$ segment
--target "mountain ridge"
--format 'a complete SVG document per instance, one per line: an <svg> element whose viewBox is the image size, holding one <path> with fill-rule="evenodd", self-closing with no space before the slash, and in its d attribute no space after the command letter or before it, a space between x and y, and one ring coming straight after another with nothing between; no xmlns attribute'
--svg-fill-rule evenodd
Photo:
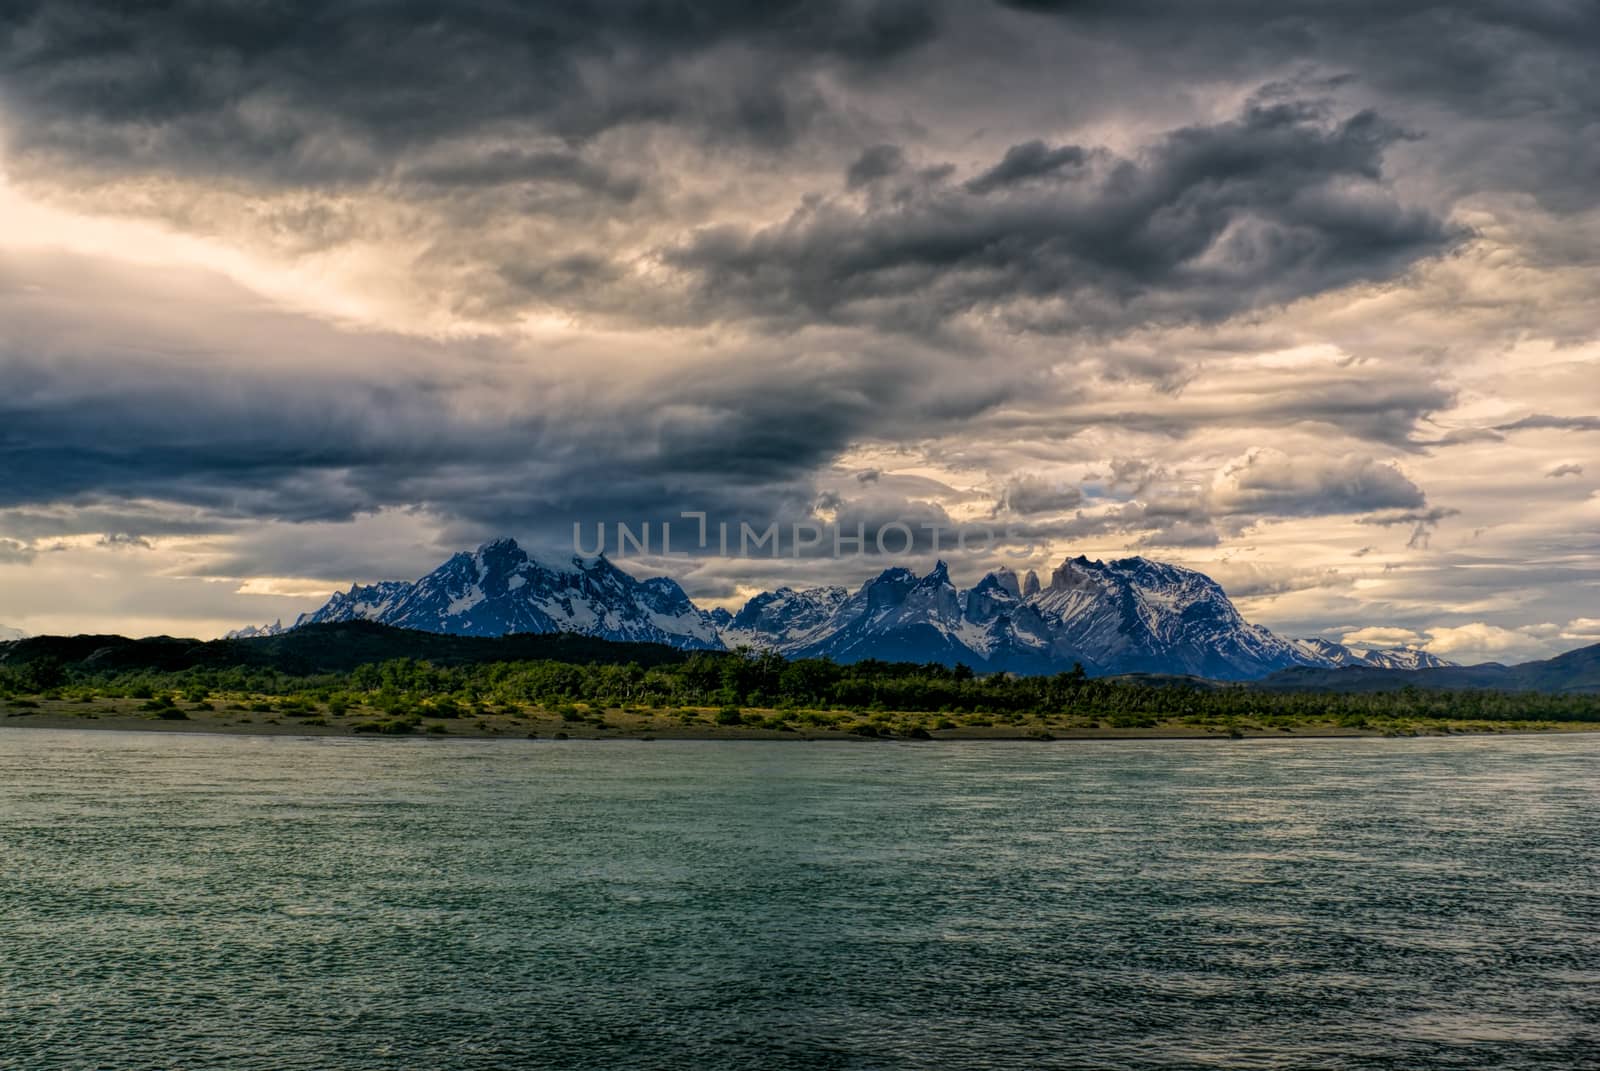
<svg viewBox="0 0 1600 1071"><path fill-rule="evenodd" d="M693 651L665 645L616 642L567 633L475 637L407 630L362 620L290 628L278 636L206 641L165 636L134 639L114 635L40 636L0 643L0 671L42 664L94 674L255 667L295 675L348 672L359 666L404 659L444 666L545 660L588 664L662 666L698 657L736 658L738 653ZM1298 691L1317 693L1392 692L1410 687L1429 692L1466 691L1557 694L1600 693L1600 643L1547 659L1507 666L1496 663L1409 671L1353 667L1334 669L1300 666L1254 682L1227 682L1182 675L1135 673L1107 676L1107 682L1137 684L1154 688L1245 689L1267 692Z"/></svg>
<svg viewBox="0 0 1600 1071"><path fill-rule="evenodd" d="M1256 680L1293 667L1415 669L1449 664L1417 649L1357 649L1322 639L1290 640L1245 620L1215 580L1193 569L1136 556L1104 562L1080 555L1063 561L1044 584L1033 570L1021 576L1004 565L984 575L970 590L956 587L942 559L922 577L902 566L889 567L852 590L837 586L781 588L754 596L737 612L700 609L669 576L638 580L602 555L551 565L530 556L513 539L498 539L452 556L419 580L355 584L294 622L234 630L228 639L268 638L311 625L360 620L449 635L490 636L568 632L622 642L658 643L689 650L724 650L745 646L796 658L827 657L846 662L865 659L963 664L981 672L1050 673L1081 665L1093 675L1146 673L1226 680Z"/></svg>

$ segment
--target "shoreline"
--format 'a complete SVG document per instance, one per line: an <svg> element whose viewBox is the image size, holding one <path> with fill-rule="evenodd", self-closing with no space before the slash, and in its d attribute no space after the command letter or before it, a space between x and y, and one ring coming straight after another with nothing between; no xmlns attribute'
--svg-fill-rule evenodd
<svg viewBox="0 0 1600 1071"><path fill-rule="evenodd" d="M663 719L621 715L603 727L589 722L574 723L557 717L495 715L430 721L397 732L374 729L370 713L335 717L241 717L233 712L184 711L184 718L166 718L130 711L9 710L0 715L0 729L67 729L273 737L356 737L497 740L614 740L623 741L686 740L847 741L852 742L1023 741L1036 742L1118 740L1360 739L1428 736L1553 735L1600 731L1600 724L1583 722L1437 722L1397 728L1359 728L1326 723L1309 723L1288 728L1251 726L1232 730L1176 724L1136 727L1049 725L962 725L915 734L885 729L875 736L839 728L811 727L784 730L748 725L681 724Z"/></svg>

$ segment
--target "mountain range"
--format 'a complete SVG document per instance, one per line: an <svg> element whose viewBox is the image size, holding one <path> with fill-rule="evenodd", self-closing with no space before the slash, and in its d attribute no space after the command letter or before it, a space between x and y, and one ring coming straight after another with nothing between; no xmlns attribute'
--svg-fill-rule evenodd
<svg viewBox="0 0 1600 1071"><path fill-rule="evenodd" d="M1091 674L1151 673L1192 675L1220 680L1255 680L1295 666L1326 670L1347 667L1411 670L1451 665L1415 648L1354 648L1321 639L1289 640L1244 620L1215 580L1193 570L1136 556L1107 563L1079 556L1062 562L1043 583L1037 575L998 568L969 589L956 588L943 561L923 576L904 568L888 568L852 592L842 587L782 588L752 598L737 612L701 609L671 578L636 579L602 556L553 565L531 557L511 539L500 539L454 556L415 583L393 581L353 586L292 623L236 630L229 639L275 636L307 625L366 620L406 629L476 637L566 632L614 641L658 643L686 650L766 649L792 657L828 657L844 662L872 659L967 665L980 672L1051 673L1081 665Z"/></svg>

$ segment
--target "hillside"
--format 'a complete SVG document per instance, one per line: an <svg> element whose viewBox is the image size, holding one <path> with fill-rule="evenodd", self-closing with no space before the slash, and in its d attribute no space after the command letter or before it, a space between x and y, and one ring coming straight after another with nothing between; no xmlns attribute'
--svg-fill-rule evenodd
<svg viewBox="0 0 1600 1071"><path fill-rule="evenodd" d="M35 637L0 645L0 667L15 667L48 660L90 671L148 670L170 672L193 668L256 667L294 675L347 672L358 666L405 658L451 666L517 661L548 660L588 664L635 663L646 666L682 661L688 653L665 645L608 641L568 633L518 634L496 637L470 637L408 630L361 620L308 625L273 636L207 641L161 637L134 639L116 636Z"/></svg>
<svg viewBox="0 0 1600 1071"><path fill-rule="evenodd" d="M1592 645L1548 659L1507 666L1496 663L1407 670L1366 667L1325 668L1295 667L1281 671L1253 684L1258 688L1280 691L1347 692L1384 692L1409 687L1432 691L1455 691L1481 689L1512 692L1581 693L1600 692L1600 645Z"/></svg>

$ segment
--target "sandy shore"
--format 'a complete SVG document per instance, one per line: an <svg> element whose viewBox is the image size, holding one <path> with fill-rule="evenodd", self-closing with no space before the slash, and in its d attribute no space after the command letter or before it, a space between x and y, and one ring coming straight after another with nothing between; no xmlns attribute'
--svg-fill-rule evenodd
<svg viewBox="0 0 1600 1071"><path fill-rule="evenodd" d="M843 740L870 742L875 738L847 728L794 724L787 728L714 724L715 711L707 710L686 721L678 712L588 711L583 721L566 720L550 711L503 712L446 719L423 717L402 733L393 733L395 719L375 710L359 709L337 716L324 711L307 716L286 712L204 708L181 702L176 713L165 717L141 710L138 700L99 700L86 703L64 700L34 700L34 704L0 701L0 729L38 728L291 736L403 735L418 738L525 739L684 739ZM1152 727L1111 727L1081 718L1027 719L1017 724L958 724L940 729L932 726L960 715L898 714L878 717L878 739L985 740L1052 740L1310 738L1600 730L1600 724L1580 723L1428 721L1364 729L1314 721L1283 728L1244 724L1235 729L1167 721ZM772 711L751 711L764 720L777 714Z"/></svg>

